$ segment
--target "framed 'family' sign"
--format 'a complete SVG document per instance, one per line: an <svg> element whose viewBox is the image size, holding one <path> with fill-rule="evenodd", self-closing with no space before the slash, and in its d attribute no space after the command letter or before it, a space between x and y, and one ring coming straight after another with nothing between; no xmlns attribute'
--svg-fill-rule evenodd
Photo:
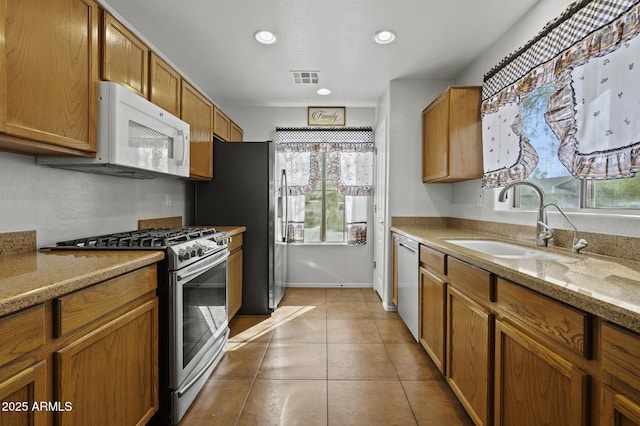
<svg viewBox="0 0 640 426"><path fill-rule="evenodd" d="M345 126L345 107L308 107L308 126Z"/></svg>

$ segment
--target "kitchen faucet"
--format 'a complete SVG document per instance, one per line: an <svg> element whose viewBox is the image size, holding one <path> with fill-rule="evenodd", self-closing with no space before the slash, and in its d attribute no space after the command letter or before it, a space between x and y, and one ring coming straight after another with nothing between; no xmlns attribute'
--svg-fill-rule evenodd
<svg viewBox="0 0 640 426"><path fill-rule="evenodd" d="M511 188L519 185L523 185L531 187L535 190L539 198L539 206L536 227L536 245L538 246L547 247L549 238L550 240L553 236L553 232L547 223L547 216L545 208L544 194L541 188L536 185L529 182L520 181L511 183L504 187L500 192L498 198L498 202L505 202L507 198L507 191Z"/></svg>
<svg viewBox="0 0 640 426"><path fill-rule="evenodd" d="M580 253L580 250L584 249L588 244L586 240L578 237L577 228L573 222L564 212L557 204L549 203L545 205L544 204L543 209L545 209L550 206L554 207L558 210L571 226L573 229L574 234L572 244L572 251L576 253ZM552 235L553 237L553 231L551 231Z"/></svg>

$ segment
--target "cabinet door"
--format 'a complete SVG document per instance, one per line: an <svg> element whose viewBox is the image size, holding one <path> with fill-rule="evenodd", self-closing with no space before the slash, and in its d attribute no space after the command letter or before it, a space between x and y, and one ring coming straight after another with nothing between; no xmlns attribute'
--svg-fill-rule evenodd
<svg viewBox="0 0 640 426"><path fill-rule="evenodd" d="M243 140L243 131L235 122L231 121L230 121L230 141L237 142L242 142Z"/></svg>
<svg viewBox="0 0 640 426"><path fill-rule="evenodd" d="M221 110L214 106L214 134L219 138L224 141L230 140L230 120Z"/></svg>
<svg viewBox="0 0 640 426"><path fill-rule="evenodd" d="M447 357L446 363L447 373L447 381L477 426L490 424L492 406L491 399L493 328L494 323L493 316L488 310L449 286L447 290Z"/></svg>
<svg viewBox="0 0 640 426"><path fill-rule="evenodd" d="M422 166L423 182L438 180L449 176L449 97L447 91L423 111L423 161Z"/></svg>
<svg viewBox="0 0 640 426"><path fill-rule="evenodd" d="M149 50L146 45L125 27L108 13L104 11L103 23L102 78L106 80L116 82L121 84L143 97L147 98L148 85L147 81L148 73Z"/></svg>
<svg viewBox="0 0 640 426"><path fill-rule="evenodd" d="M495 425L523 424L530 425L556 425L560 426L585 425L587 421L588 376L567 360L561 357L505 322L496 321L495 398Z"/></svg>
<svg viewBox="0 0 640 426"><path fill-rule="evenodd" d="M46 362L42 361L34 365L23 370L0 383L0 400L2 404L0 415L0 424L5 425L21 425L28 426L49 424L48 419L50 407L45 407L41 410L35 408L41 407L41 402L46 403L52 399L46 396ZM57 409L65 409L65 402L62 403ZM72 409L72 406L67 405L67 409ZM65 401L68 403L73 403L70 401Z"/></svg>
<svg viewBox="0 0 640 426"><path fill-rule="evenodd" d="M601 426L636 426L640 425L640 405L620 392L617 392L605 385L602 389L602 399Z"/></svg>
<svg viewBox="0 0 640 426"><path fill-rule="evenodd" d="M182 119L190 125L190 175L192 178L207 179L211 179L213 175L213 137L212 133L213 127L213 105L193 87L183 80L182 83Z"/></svg>
<svg viewBox="0 0 640 426"><path fill-rule="evenodd" d="M160 107L178 117L181 116L181 75L154 53L150 53L150 65L149 100Z"/></svg>
<svg viewBox="0 0 640 426"><path fill-rule="evenodd" d="M93 0L54 0L46 1L0 0L0 33L2 37L0 44L0 132L5 134L0 139L0 149L29 154L46 154L59 153L88 155L96 150L99 66L98 61L98 6Z"/></svg>
<svg viewBox="0 0 640 426"><path fill-rule="evenodd" d="M56 400L73 402L73 411L58 413L58 423L64 425L124 425L145 424L158 409L158 386L157 299L153 299L130 311L54 353L54 359L57 364L54 377L54 389Z"/></svg>
<svg viewBox="0 0 640 426"><path fill-rule="evenodd" d="M241 307L242 303L243 268L243 250L234 251L229 257L228 262L228 304L229 308L228 317L229 320L236 314Z"/></svg>
<svg viewBox="0 0 640 426"><path fill-rule="evenodd" d="M439 278L425 269L420 267L420 320L421 324L420 331L420 342L441 372L445 373L445 365L444 361L445 345L446 305L446 284Z"/></svg>
<svg viewBox="0 0 640 426"><path fill-rule="evenodd" d="M450 105L449 140L449 181L455 181L481 178L483 174L481 123L480 115L481 105L481 87L474 87L465 86L461 87L450 87L449 92Z"/></svg>

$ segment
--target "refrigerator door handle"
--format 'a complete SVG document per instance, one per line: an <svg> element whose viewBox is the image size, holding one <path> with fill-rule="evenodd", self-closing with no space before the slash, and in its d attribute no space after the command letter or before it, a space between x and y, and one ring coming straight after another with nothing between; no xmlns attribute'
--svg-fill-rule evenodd
<svg viewBox="0 0 640 426"><path fill-rule="evenodd" d="M289 205L288 200L288 194L289 196L287 177L286 170L282 168L281 183L281 190L284 195L284 208L283 223L282 221L283 227L283 232L282 230L283 238L283 242L287 243L288 239L288 209Z"/></svg>

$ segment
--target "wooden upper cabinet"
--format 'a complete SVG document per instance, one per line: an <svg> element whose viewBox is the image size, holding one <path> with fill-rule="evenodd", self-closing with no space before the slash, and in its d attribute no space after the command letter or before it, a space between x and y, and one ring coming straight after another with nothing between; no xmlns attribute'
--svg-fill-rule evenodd
<svg viewBox="0 0 640 426"><path fill-rule="evenodd" d="M481 178L483 173L480 110L480 100L481 86L451 86L423 110L423 119L422 123L423 139L422 143L423 149L422 178L424 182L453 182Z"/></svg>
<svg viewBox="0 0 640 426"><path fill-rule="evenodd" d="M99 66L98 59L98 6L93 0L54 0L43 2L36 2L20 0L0 0L0 33L2 37L0 44L0 150L35 155L57 154L74 155L90 155L96 151Z"/></svg>
<svg viewBox="0 0 640 426"><path fill-rule="evenodd" d="M119 83L147 99L148 89L149 51L147 46L130 31L107 12L103 12L102 38L103 42L102 51L102 79Z"/></svg>
<svg viewBox="0 0 640 426"><path fill-rule="evenodd" d="M214 126L213 115L215 106L186 81L182 80L182 104L181 108L182 114L182 119L190 124L190 177L194 179L211 179L213 175L213 144L212 135Z"/></svg>
<svg viewBox="0 0 640 426"><path fill-rule="evenodd" d="M214 106L214 135L220 139L224 141L230 140L230 125L231 121L221 110Z"/></svg>
<svg viewBox="0 0 640 426"><path fill-rule="evenodd" d="M230 141L237 142L242 142L243 140L243 131L235 122L231 121L230 121Z"/></svg>
<svg viewBox="0 0 640 426"><path fill-rule="evenodd" d="M155 104L176 116L180 117L181 113L181 75L153 52L151 52L149 63L150 70L149 93L149 100Z"/></svg>

